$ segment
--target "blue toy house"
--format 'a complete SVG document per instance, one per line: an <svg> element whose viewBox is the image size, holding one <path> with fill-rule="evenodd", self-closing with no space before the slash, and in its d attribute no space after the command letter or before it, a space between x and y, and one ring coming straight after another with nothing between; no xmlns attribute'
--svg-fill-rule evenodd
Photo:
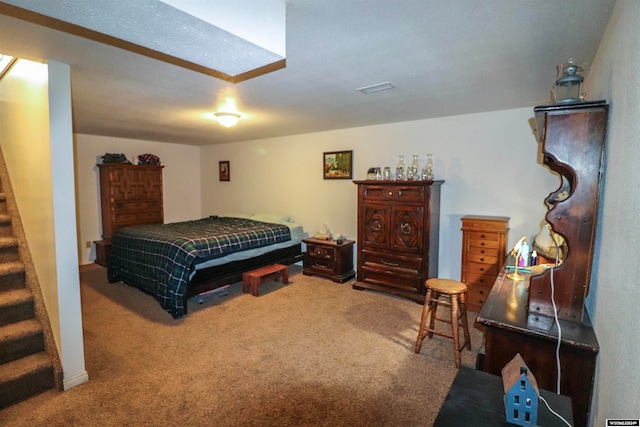
<svg viewBox="0 0 640 427"><path fill-rule="evenodd" d="M536 379L530 371L519 353L501 370L504 392L504 400L506 419L507 422L522 426L536 426L537 422L539 395L539 391Z"/></svg>

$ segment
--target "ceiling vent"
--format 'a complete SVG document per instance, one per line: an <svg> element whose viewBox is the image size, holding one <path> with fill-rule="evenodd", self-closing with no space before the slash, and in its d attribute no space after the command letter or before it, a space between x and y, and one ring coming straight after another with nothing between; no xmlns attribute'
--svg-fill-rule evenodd
<svg viewBox="0 0 640 427"><path fill-rule="evenodd" d="M390 89L395 88L395 86L389 82L383 82L385 83L380 83L364 87L363 87L356 89L362 93L367 94L386 90Z"/></svg>

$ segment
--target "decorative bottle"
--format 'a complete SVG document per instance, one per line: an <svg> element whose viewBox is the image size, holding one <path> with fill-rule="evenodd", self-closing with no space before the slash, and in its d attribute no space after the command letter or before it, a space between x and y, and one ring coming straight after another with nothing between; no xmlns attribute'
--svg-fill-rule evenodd
<svg viewBox="0 0 640 427"><path fill-rule="evenodd" d="M433 163L433 161L432 154L428 153L426 157L425 169L423 170L422 177L423 180L434 180Z"/></svg>
<svg viewBox="0 0 640 427"><path fill-rule="evenodd" d="M407 180L418 180L419 178L419 170L418 155L413 155L412 157L412 161L407 171Z"/></svg>
<svg viewBox="0 0 640 427"><path fill-rule="evenodd" d="M396 168L396 172L395 179L398 180L405 180L405 173L404 156L399 154L398 161Z"/></svg>

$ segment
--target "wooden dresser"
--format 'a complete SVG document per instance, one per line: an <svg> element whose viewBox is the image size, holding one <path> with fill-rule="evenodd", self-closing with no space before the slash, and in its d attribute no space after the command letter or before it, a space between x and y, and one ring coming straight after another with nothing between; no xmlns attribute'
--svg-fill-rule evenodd
<svg viewBox="0 0 640 427"><path fill-rule="evenodd" d="M461 219L462 223L462 246L461 281L467 285L467 310L479 311L487 297L496 278L505 261L509 218L492 216L466 216Z"/></svg>
<svg viewBox="0 0 640 427"><path fill-rule="evenodd" d="M437 277L438 269L440 203L440 189L444 181L354 181L358 186L358 222L357 281L352 285L356 289L371 289L409 298L424 304L425 282L428 278Z"/></svg>
<svg viewBox="0 0 640 427"><path fill-rule="evenodd" d="M106 266L110 252L110 241L112 233L125 226L159 223L164 223L163 206L162 165L104 164L99 164L102 228L102 240L96 242L96 263Z"/></svg>

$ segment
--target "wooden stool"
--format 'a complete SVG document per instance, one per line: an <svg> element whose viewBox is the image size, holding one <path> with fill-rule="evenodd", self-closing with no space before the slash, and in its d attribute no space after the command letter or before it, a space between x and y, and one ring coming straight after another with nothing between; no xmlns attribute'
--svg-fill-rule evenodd
<svg viewBox="0 0 640 427"><path fill-rule="evenodd" d="M252 296L259 296L259 285L268 281L281 279L283 284L288 284L288 266L277 264L266 266L255 270L243 273L243 293L248 293L250 289Z"/></svg>
<svg viewBox="0 0 640 427"><path fill-rule="evenodd" d="M466 312L466 300L467 286L463 283L448 279L433 278L426 281L427 292L414 353L419 353L421 348L422 342L427 335L432 338L433 334L453 339L455 364L458 369L461 364L461 352L464 347L471 351L471 345ZM435 331L435 320L440 320L451 324L452 330L452 335L447 334ZM439 303L446 306L450 307L451 315L450 320L437 317L437 308ZM459 342L459 328L463 328L465 341L460 347ZM446 297L450 301L440 301L439 297ZM427 328L427 319L429 319L429 324Z"/></svg>

